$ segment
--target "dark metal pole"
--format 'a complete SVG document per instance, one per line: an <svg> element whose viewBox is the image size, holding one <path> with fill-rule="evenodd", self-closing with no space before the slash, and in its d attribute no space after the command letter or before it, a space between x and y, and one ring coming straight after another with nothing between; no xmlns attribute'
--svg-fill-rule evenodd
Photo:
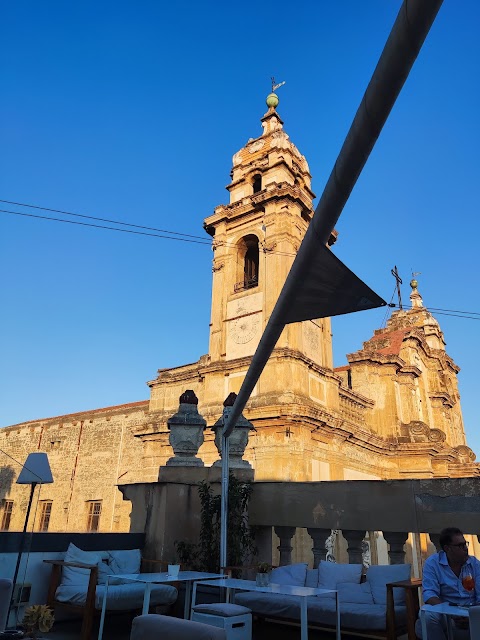
<svg viewBox="0 0 480 640"><path fill-rule="evenodd" d="M312 257L320 245L325 245L341 213L415 61L443 0L404 0L386 44L361 102L308 229L253 358L223 431L224 436L229 436L245 406L285 326L286 311L294 303L297 283L303 281Z"/></svg>
<svg viewBox="0 0 480 640"><path fill-rule="evenodd" d="M9 607L7 615L6 622L7 628L10 614L12 608L14 603L15 590L22 556L24 547L25 539L33 498L34 493L37 483L32 483L25 521L22 534L20 541L19 548L15 570L13 578L12 593Z"/></svg>

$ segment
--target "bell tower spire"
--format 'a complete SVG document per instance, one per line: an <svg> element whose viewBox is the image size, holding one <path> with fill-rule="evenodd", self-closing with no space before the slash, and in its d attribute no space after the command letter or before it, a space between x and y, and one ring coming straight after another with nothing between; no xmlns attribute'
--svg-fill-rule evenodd
<svg viewBox="0 0 480 640"><path fill-rule="evenodd" d="M259 137L250 140L234 155L230 184L226 187L230 194L230 204L217 206L212 216L205 219L204 227L214 238L212 306L209 355L212 362L223 360L229 361L252 356L280 292L313 214L313 194L308 163L283 129L283 122L277 110L279 98L273 91L266 98L268 110L261 119L263 131ZM276 348L288 348L300 353L321 366L332 367L330 320L326 319L295 324L285 328ZM280 86L272 80L272 86L276 89Z"/></svg>

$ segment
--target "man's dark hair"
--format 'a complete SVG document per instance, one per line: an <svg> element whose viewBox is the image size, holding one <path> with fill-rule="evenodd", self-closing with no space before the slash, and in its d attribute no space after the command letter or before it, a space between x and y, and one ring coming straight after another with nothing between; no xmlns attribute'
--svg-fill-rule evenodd
<svg viewBox="0 0 480 640"><path fill-rule="evenodd" d="M449 527L443 529L440 533L439 542L441 549L444 550L444 547L452 543L452 538L457 535L463 535L463 532L459 528L453 527Z"/></svg>

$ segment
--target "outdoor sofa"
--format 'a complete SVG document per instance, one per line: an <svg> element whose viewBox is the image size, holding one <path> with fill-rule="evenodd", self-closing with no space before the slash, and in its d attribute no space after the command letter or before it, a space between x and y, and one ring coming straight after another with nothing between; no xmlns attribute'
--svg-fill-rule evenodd
<svg viewBox="0 0 480 640"><path fill-rule="evenodd" d="M82 623L81 640L90 640L94 616L101 612L107 576L113 574L130 574L140 573L147 563L157 565L165 564L154 560L142 560L140 549L91 552L83 551L71 543L63 560L45 560L45 562L52 565L52 570L47 599L47 605L53 608L61 608L74 612L81 613L83 619ZM130 582L110 577L107 600L107 611L134 611L142 609L145 585L141 583ZM177 590L174 586L158 584L151 587L150 606L167 608L177 600Z"/></svg>
<svg viewBox="0 0 480 640"><path fill-rule="evenodd" d="M409 640L416 640L414 628L419 606L418 593L420 581L410 579L411 566L407 564L371 566L363 577L361 564L340 564L322 561L318 569L309 570L306 564L301 563L279 567L271 572L271 583L316 587L337 590L339 599L341 626L342 632L392 640L407 632ZM279 594L256 592L236 592L235 602L251 609L255 617L286 622L298 622L300 618L300 608L298 598ZM308 621L309 627L332 630L336 625L335 594L308 597Z"/></svg>

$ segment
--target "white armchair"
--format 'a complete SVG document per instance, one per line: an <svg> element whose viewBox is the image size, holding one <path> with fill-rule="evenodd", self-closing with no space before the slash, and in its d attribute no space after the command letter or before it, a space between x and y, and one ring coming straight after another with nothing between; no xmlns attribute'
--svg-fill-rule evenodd
<svg viewBox="0 0 480 640"><path fill-rule="evenodd" d="M12 584L12 580L8 579L0 578L0 632L5 630L7 623L7 617L11 598Z"/></svg>
<svg viewBox="0 0 480 640"><path fill-rule="evenodd" d="M130 640L157 640L160 638L163 640L228 640L224 630L213 626L168 616L152 614L148 614L136 617L133 621Z"/></svg>
<svg viewBox="0 0 480 640"><path fill-rule="evenodd" d="M469 609L470 634L471 640L475 640L480 637L480 606L474 606Z"/></svg>

